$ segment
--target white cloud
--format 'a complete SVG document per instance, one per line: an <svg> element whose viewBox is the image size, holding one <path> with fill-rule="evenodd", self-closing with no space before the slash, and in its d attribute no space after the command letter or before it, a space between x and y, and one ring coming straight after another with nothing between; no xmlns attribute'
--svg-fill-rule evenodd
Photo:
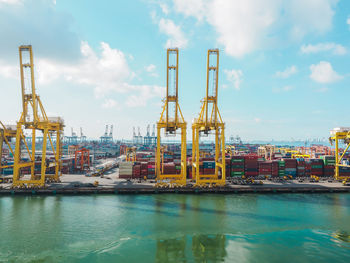
<svg viewBox="0 0 350 263"><path fill-rule="evenodd" d="M325 61L322 61L318 63L320 64L312 64L310 67L311 72L310 77L313 80L320 83L331 83L339 80L343 78L343 77L333 70L333 69L330 63Z"/></svg>
<svg viewBox="0 0 350 263"><path fill-rule="evenodd" d="M124 83L132 78L133 74L129 67L125 56L123 52L117 49L112 49L107 43L103 42L100 43L101 55L96 54L86 42L82 42L80 52L81 50L82 58L77 64L60 63L52 60L39 58L36 63L37 67L37 79L39 84L47 84L59 78L63 78L70 82L86 85L94 87L96 96L98 97L102 97L110 91L127 92L127 90Z"/></svg>
<svg viewBox="0 0 350 263"><path fill-rule="evenodd" d="M7 4L19 4L23 2L20 0L0 0L0 4L4 4L2 3Z"/></svg>
<svg viewBox="0 0 350 263"><path fill-rule="evenodd" d="M227 54L237 57L242 56L252 51L257 48L257 44L263 36L263 32L272 25L276 18L276 9L269 3L274 0L262 1L244 0L236 1L216 0L208 4L208 9L206 10L208 23L212 25L218 34L218 43L224 46Z"/></svg>
<svg viewBox="0 0 350 263"><path fill-rule="evenodd" d="M289 67L288 67L283 71L277 71L275 75L277 76L275 77L283 78L287 78L296 73L297 73L297 67L293 65Z"/></svg>
<svg viewBox="0 0 350 263"><path fill-rule="evenodd" d="M165 15L168 15L169 13L169 9L167 4L160 2L159 4L162 11Z"/></svg>
<svg viewBox="0 0 350 263"><path fill-rule="evenodd" d="M156 77L159 75L156 73L156 66L153 64L151 64L147 66L146 65L145 69L151 76Z"/></svg>
<svg viewBox="0 0 350 263"><path fill-rule="evenodd" d="M333 43L321 43L314 45L308 44L310 45L302 45L301 50L302 53L307 53L305 54L313 53L324 52L328 51L331 52L336 55L343 55L347 53L347 51L345 47L339 44Z"/></svg>
<svg viewBox="0 0 350 263"><path fill-rule="evenodd" d="M103 98L111 92L123 93L132 96L132 94L141 94L143 102L138 104L144 106L149 99L159 96L162 88L157 86L133 85L129 83L136 74L129 69L125 54L120 50L111 48L108 43L102 42L100 44L101 54L97 54L86 42L81 42L81 52L82 58L76 63L65 63L45 58L40 58L36 59L35 77L39 85L47 85L59 79L64 79L65 81L85 86L93 87L96 98ZM18 66L14 65L6 65L0 62L0 75L9 78L19 78ZM109 107L114 106L112 100L105 100L103 107ZM132 105L128 101L126 105Z"/></svg>
<svg viewBox="0 0 350 263"><path fill-rule="evenodd" d="M348 26L349 24L349 30L350 28L350 17L348 17L346 23L347 21Z"/></svg>
<svg viewBox="0 0 350 263"><path fill-rule="evenodd" d="M206 13L208 7L207 6L209 2L210 1L196 0L174 0L174 7L176 12L182 13L186 16L193 16L197 18L198 20L202 20L204 17Z"/></svg>
<svg viewBox="0 0 350 263"><path fill-rule="evenodd" d="M180 26L175 25L175 24L172 20L168 19L161 18L159 21L159 29L162 33L166 34L169 38L166 43L165 47L167 48L176 47L180 48L184 48L188 45L188 40L185 36Z"/></svg>
<svg viewBox="0 0 350 263"><path fill-rule="evenodd" d="M289 22L291 26L291 31L293 38L300 39L308 33L316 33L321 34L326 32L331 29L332 25L332 20L335 13L334 8L338 1L339 0L293 0L291 1L285 1L284 9L285 13L284 16L287 16L289 18Z"/></svg>
<svg viewBox="0 0 350 263"><path fill-rule="evenodd" d="M218 43L224 46L226 53L235 57L239 57L271 44L271 42L280 36L281 28L287 33L287 37L292 37L292 39L299 40L308 33L314 33L318 34L323 33L331 29L334 13L333 9L338 0L292 0L288 1L274 0L257 1L253 0L237 0L233 1L221 0L173 0L175 12L182 13L185 17L193 16L199 21L204 20L214 28L218 36L217 39Z"/></svg>
<svg viewBox="0 0 350 263"><path fill-rule="evenodd" d="M117 104L117 102L115 100L111 99L105 99L104 103L102 104L102 108L108 109L109 108L114 108Z"/></svg>
<svg viewBox="0 0 350 263"><path fill-rule="evenodd" d="M234 69L230 70L226 70L225 68L224 72L228 81L232 83L235 89L238 90L240 89L240 87L242 80L243 74L241 70L236 70ZM226 88L225 86L224 88Z"/></svg>
<svg viewBox="0 0 350 263"><path fill-rule="evenodd" d="M20 73L19 72L19 67L17 67L10 65L6 64L6 62L0 60L0 76L2 76L6 78L14 78L18 77Z"/></svg>
<svg viewBox="0 0 350 263"><path fill-rule="evenodd" d="M130 95L127 99L125 104L129 107L141 107L146 106L148 100L149 100L155 97L163 97L164 95L165 88L164 87L156 86L145 85L141 85L139 86L130 86L130 89L137 89L138 91L137 95Z"/></svg>
<svg viewBox="0 0 350 263"><path fill-rule="evenodd" d="M157 67L153 64L151 64L145 67L145 68L147 72L154 72L156 68Z"/></svg>

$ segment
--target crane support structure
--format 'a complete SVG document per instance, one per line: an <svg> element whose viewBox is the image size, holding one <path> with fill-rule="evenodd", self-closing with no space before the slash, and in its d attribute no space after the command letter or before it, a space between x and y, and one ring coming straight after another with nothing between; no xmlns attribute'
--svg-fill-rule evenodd
<svg viewBox="0 0 350 263"><path fill-rule="evenodd" d="M179 52L177 48L167 50L167 84L166 95L163 108L160 119L157 123L157 138L156 161L156 168L157 186L185 186L186 184L186 129L187 125L182 114L178 101L178 72ZM165 136L175 136L178 129L181 129L181 169L180 174L163 174L163 165L161 159L161 131L163 128L165 132Z"/></svg>
<svg viewBox="0 0 350 263"><path fill-rule="evenodd" d="M14 125L4 125L0 120L0 171L5 168L10 168L14 166L13 164L10 165L2 163L3 153L3 149L4 143L6 144L9 149L9 151L14 157L14 150L11 145L10 143L12 138L16 138L16 126Z"/></svg>
<svg viewBox="0 0 350 263"><path fill-rule="evenodd" d="M343 158L348 151L350 146L350 128L336 128L331 131L331 136L329 139L331 143L335 142L335 179L338 180L349 179L348 177L344 176L341 175L340 171L340 167L350 167L350 165L342 163ZM343 142L346 146L344 150L342 152L339 146L339 142Z"/></svg>
<svg viewBox="0 0 350 263"><path fill-rule="evenodd" d="M64 125L63 120L59 117L49 117L47 116L40 98L36 93L35 85L34 72L33 54L31 45L19 46L21 86L23 111L17 125L14 164L13 187L43 187L47 179L55 181L59 181L59 177L61 173L61 165L62 147L61 142ZM36 169L35 165L37 160L36 151L36 134L39 130L43 133L43 139L41 151L40 170ZM32 138L31 145L27 145L24 130L30 130ZM47 149L53 152L53 159L47 159ZM47 174L47 168L54 168L54 174ZM23 179L22 176L25 172L30 174L30 179L27 178Z"/></svg>
<svg viewBox="0 0 350 263"><path fill-rule="evenodd" d="M205 186L209 184L209 186L224 186L226 181L225 174L225 138L224 133L225 125L221 117L218 107L218 82L219 60L219 49L208 49L207 64L207 80L206 95L203 101L200 113L198 118L194 119L192 126L192 175L196 181L195 186ZM207 136L211 133L215 133L215 173L208 175L200 174L200 151L199 147L200 143L200 136Z"/></svg>

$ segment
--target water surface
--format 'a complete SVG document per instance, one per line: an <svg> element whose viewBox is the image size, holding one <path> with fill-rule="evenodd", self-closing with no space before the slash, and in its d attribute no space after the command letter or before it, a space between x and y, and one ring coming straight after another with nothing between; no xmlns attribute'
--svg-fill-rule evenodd
<svg viewBox="0 0 350 263"><path fill-rule="evenodd" d="M259 194L237 195L161 195L122 195L60 196L0 197L0 262L295 262L350 262L350 194L287 194L263 195Z"/></svg>

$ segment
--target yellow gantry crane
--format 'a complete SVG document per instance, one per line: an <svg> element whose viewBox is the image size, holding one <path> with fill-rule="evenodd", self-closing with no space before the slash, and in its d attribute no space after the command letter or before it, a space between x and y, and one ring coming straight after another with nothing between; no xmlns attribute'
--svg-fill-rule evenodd
<svg viewBox="0 0 350 263"><path fill-rule="evenodd" d="M17 123L16 138L14 161L13 187L43 187L47 179L55 181L59 181L59 177L61 172L61 164L62 148L61 141L64 125L63 120L59 117L47 117L45 110L39 97L36 93L35 85L34 72L33 54L31 45L24 45L19 47L21 85L23 110L20 118ZM43 134L43 139L41 151L41 160L39 159L41 165L40 171L36 171L35 163L37 158L36 153L36 134L40 130ZM31 145L27 143L24 131L29 131L31 134ZM47 159L47 148L53 152L53 159ZM24 170L30 170L30 178L23 178ZM47 168L54 168L55 172L52 174L46 174Z"/></svg>
<svg viewBox="0 0 350 263"><path fill-rule="evenodd" d="M0 120L0 170L6 168L10 168L14 166L13 164L10 165L2 163L3 153L3 149L4 143L6 144L9 149L9 150L14 157L14 151L10 143L12 138L15 138L16 136L16 126L14 125L4 125Z"/></svg>
<svg viewBox="0 0 350 263"><path fill-rule="evenodd" d="M231 159L233 155L237 153L236 152L235 146L231 145L226 145L225 153L229 155L230 157Z"/></svg>
<svg viewBox="0 0 350 263"><path fill-rule="evenodd" d="M273 156L275 152L275 145L262 145L264 146L259 146L258 149L258 155L264 157L266 161L267 160L272 160Z"/></svg>
<svg viewBox="0 0 350 263"><path fill-rule="evenodd" d="M166 95L164 104L160 119L157 123L157 139L156 162L156 168L157 186L186 186L186 180L186 127L187 125L182 114L178 101L178 74L179 52L177 48L172 49L167 49L167 82ZM164 174L161 159L161 130L164 129L166 136L175 136L177 130L181 129L181 170L180 174Z"/></svg>
<svg viewBox="0 0 350 263"><path fill-rule="evenodd" d="M298 158L304 158L302 159L310 158L310 155L308 154L297 153L293 153L291 156L291 158L295 159Z"/></svg>
<svg viewBox="0 0 350 263"><path fill-rule="evenodd" d="M225 186L225 141L224 130L225 126L220 114L218 107L218 82L219 60L219 49L209 49L207 57L207 80L206 95L204 99L200 113L197 119L194 119L192 126L192 176L194 176L196 182L195 186L204 186L209 184L211 186ZM200 157L199 140L200 136L208 136L211 132L215 132L215 173L210 175L204 175L200 174Z"/></svg>
<svg viewBox="0 0 350 263"><path fill-rule="evenodd" d="M126 162L136 162L136 147L127 147L125 151L126 157Z"/></svg>
<svg viewBox="0 0 350 263"><path fill-rule="evenodd" d="M336 180L349 179L348 177L341 176L339 172L339 168L342 167L350 167L350 165L346 164L343 164L342 161L350 146L350 127L343 127L339 128L335 128L330 132L331 136L329 140L332 145L334 141L335 143L335 178ZM346 146L346 147L341 153L339 146L339 142L343 142Z"/></svg>

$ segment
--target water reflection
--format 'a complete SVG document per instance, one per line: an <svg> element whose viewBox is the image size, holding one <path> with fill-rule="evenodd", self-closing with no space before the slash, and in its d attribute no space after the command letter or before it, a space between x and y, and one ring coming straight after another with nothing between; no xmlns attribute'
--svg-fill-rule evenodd
<svg viewBox="0 0 350 263"><path fill-rule="evenodd" d="M224 235L217 235L213 236L207 235L195 235L192 239L192 246L193 256L196 262L222 262L227 254L225 246L226 242L226 239Z"/></svg>
<svg viewBox="0 0 350 263"><path fill-rule="evenodd" d="M185 254L186 242L186 237L184 236L181 238L177 239L157 240L156 261L157 262L161 263L180 262L187 262Z"/></svg>
<svg viewBox="0 0 350 263"><path fill-rule="evenodd" d="M194 235L191 240L187 242L186 235L179 238L165 239L158 239L156 246L156 262L162 262L166 263L175 262L220 262L224 261L227 255L226 246L226 239L225 235L205 235L202 234L198 235Z"/></svg>
<svg viewBox="0 0 350 263"><path fill-rule="evenodd" d="M222 262L225 258L227 254L226 249L226 239L225 235L221 234L227 223L227 207L225 198L209 198L203 199L196 196L189 197L184 195L172 200L160 197L155 199L155 207L157 211L164 211L164 209L171 209L175 208L180 216L175 224L166 223L156 214L154 220L156 231L160 234L156 241L156 262ZM185 235L179 236L176 232L170 233L174 229L181 230ZM205 232L215 231L214 236ZM173 238L166 238L169 236Z"/></svg>
<svg viewBox="0 0 350 263"><path fill-rule="evenodd" d="M350 234L348 232L344 231L338 231L334 233L333 232L332 237L333 237L343 242L350 243Z"/></svg>

